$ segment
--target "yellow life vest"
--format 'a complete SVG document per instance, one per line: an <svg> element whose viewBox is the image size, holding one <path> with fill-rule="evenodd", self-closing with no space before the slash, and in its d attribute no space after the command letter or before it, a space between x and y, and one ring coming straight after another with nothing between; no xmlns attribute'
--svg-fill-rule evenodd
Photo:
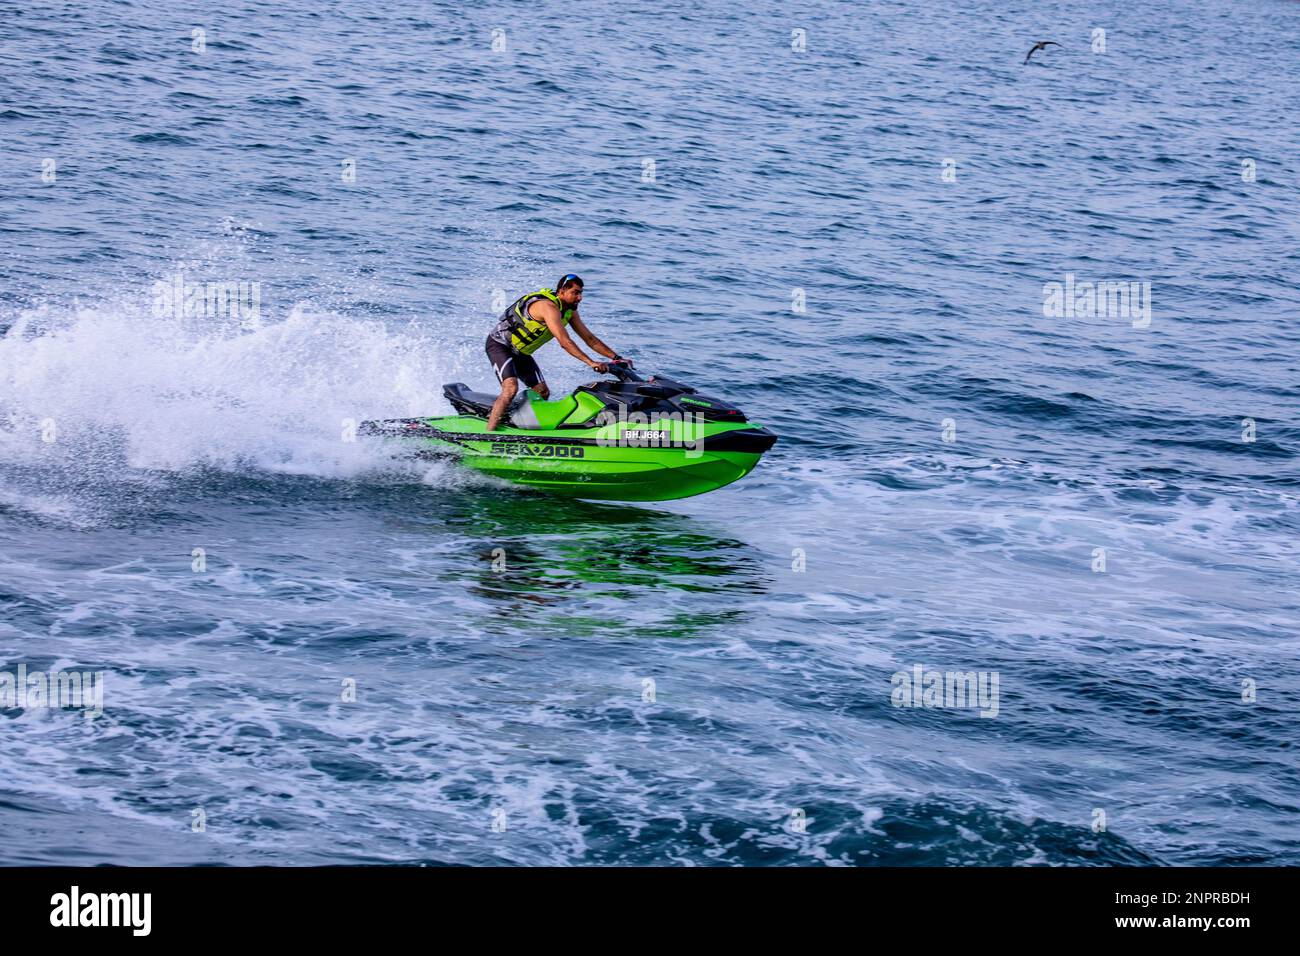
<svg viewBox="0 0 1300 956"><path fill-rule="evenodd" d="M530 355L554 337L546 323L531 316L528 311L532 303L544 299L556 305L560 312L561 323L567 326L575 314L575 309L562 303L552 288L545 288L522 296L507 308L493 333L492 337L526 355Z"/></svg>

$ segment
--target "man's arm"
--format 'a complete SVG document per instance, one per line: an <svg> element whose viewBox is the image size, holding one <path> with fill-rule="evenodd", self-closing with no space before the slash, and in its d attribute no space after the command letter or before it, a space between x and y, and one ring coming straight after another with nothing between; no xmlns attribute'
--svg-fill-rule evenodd
<svg viewBox="0 0 1300 956"><path fill-rule="evenodd" d="M576 344L561 321L559 310L553 303L543 301L535 303L530 307L529 312L534 318L540 318L546 325L560 345L565 351L594 369L601 364L589 358ZM576 327L577 323L576 316L573 321ZM613 358L613 353L606 351Z"/></svg>
<svg viewBox="0 0 1300 956"><path fill-rule="evenodd" d="M602 355L612 359L619 358L618 354L599 339L585 324L576 313L569 323L588 346Z"/></svg>

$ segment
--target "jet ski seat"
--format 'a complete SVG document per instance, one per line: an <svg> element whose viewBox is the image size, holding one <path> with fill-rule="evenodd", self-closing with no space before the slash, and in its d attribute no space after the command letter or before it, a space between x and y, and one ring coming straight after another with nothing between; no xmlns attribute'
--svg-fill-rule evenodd
<svg viewBox="0 0 1300 956"><path fill-rule="evenodd" d="M519 429L548 429L556 427L578 404L571 395L552 401L543 401L535 392L525 388L517 394L508 411L503 423ZM497 396L471 390L462 383L444 384L444 395L459 414L488 418Z"/></svg>
<svg viewBox="0 0 1300 956"><path fill-rule="evenodd" d="M444 384L444 395L459 414L486 418L490 413L492 407L496 400L496 396L471 390L463 383Z"/></svg>

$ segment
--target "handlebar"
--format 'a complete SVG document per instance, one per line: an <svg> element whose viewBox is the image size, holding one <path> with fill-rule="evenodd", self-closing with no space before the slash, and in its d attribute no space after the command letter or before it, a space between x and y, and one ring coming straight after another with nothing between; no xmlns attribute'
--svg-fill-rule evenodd
<svg viewBox="0 0 1300 956"><path fill-rule="evenodd" d="M626 382L642 382L646 380L633 370L630 364L623 360L612 360L606 363L608 369L608 373L615 376L619 381Z"/></svg>
<svg viewBox="0 0 1300 956"><path fill-rule="evenodd" d="M609 373L624 383L638 383L637 395L667 397L679 394L695 394L697 390L692 387L660 375L653 375L643 377L633 370L626 360L606 362Z"/></svg>

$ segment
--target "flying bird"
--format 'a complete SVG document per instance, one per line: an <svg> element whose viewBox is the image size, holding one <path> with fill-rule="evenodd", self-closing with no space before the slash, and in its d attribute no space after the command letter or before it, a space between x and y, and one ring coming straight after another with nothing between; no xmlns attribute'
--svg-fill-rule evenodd
<svg viewBox="0 0 1300 956"><path fill-rule="evenodd" d="M1055 45L1059 46L1062 45L1054 41L1038 41L1030 50L1025 57L1024 64L1027 64L1034 53L1039 50L1042 49L1049 45Z"/></svg>

